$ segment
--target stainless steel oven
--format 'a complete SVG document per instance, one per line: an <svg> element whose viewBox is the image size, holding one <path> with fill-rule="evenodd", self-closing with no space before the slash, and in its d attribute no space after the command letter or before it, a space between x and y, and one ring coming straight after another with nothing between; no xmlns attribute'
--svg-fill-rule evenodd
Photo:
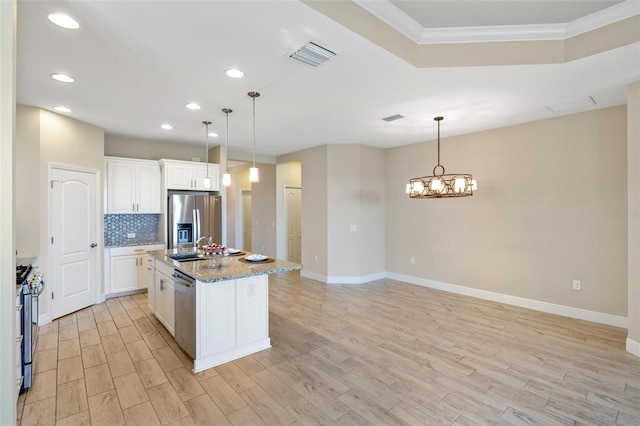
<svg viewBox="0 0 640 426"><path fill-rule="evenodd" d="M21 320L22 342L21 352L22 364L22 371L23 381L20 393L31 387L33 377L33 359L37 345L38 333L39 297L44 288L44 282L42 278L42 272L38 271L33 265L19 265L16 269L16 283L22 287L21 293L22 311Z"/></svg>

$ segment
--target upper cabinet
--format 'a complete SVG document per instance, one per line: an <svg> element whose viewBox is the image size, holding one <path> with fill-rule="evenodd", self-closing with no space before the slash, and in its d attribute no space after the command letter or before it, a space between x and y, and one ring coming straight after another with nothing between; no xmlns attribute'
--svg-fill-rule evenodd
<svg viewBox="0 0 640 426"><path fill-rule="evenodd" d="M172 160L163 160L160 161L164 168L165 183L168 190L188 190L215 191L219 191L219 164L208 163L208 175L211 179L211 188L204 188L204 181L207 174L207 164L203 163Z"/></svg>
<svg viewBox="0 0 640 426"><path fill-rule="evenodd" d="M107 183L107 204L105 209L107 214L161 214L161 179L160 166L157 161L127 159L111 157L106 157Z"/></svg>

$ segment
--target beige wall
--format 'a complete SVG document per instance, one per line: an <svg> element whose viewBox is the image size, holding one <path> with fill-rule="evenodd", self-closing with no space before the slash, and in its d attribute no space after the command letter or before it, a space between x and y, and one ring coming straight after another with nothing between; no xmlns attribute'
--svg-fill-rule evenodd
<svg viewBox="0 0 640 426"><path fill-rule="evenodd" d="M16 247L20 247L24 254L38 256L40 265L46 276L48 275L47 263L48 248L49 168L50 164L55 164L95 170L99 173L99 183L104 175L104 131L95 126L58 114L36 108L18 105L16 118L17 126L16 141L20 155L16 155L16 189L31 191L16 198L27 204L16 204ZM48 314L48 298L44 297L40 306L40 315ZM100 213L99 225L100 246L103 247L103 217ZM102 201L102 184L97 189ZM99 205L99 211L103 212L103 206ZM97 268L102 269L101 260Z"/></svg>
<svg viewBox="0 0 640 426"><path fill-rule="evenodd" d="M325 145L296 152L278 157L278 164L293 162L301 162L301 183L303 188L302 209L302 255L303 273L309 273L323 277L327 276L328 254L327 237L328 233L327 210L327 197L328 193L327 182L327 165L328 147Z"/></svg>
<svg viewBox="0 0 640 426"><path fill-rule="evenodd" d="M40 252L41 234L40 224L42 218L46 221L46 213L41 213L40 208L41 191L40 184L40 108L21 105L17 105L16 124L16 143L15 150L16 156L15 161L17 165L15 186L16 192L16 201L20 214L16 221L16 248L18 256L23 257L38 256Z"/></svg>
<svg viewBox="0 0 640 426"><path fill-rule="evenodd" d="M360 245L359 249L360 257L360 276L367 276L380 273L385 271L386 239L386 189L385 150L366 146L360 145L360 168L359 173L361 186L359 190L360 208L360 224L358 232L360 236Z"/></svg>
<svg viewBox="0 0 640 426"><path fill-rule="evenodd" d="M635 343L635 354L640 357L640 80L629 86L628 92L627 153L628 185L628 204L626 218L628 224L628 338Z"/></svg>
<svg viewBox="0 0 640 426"><path fill-rule="evenodd" d="M279 189L285 185L286 175L300 165L301 171L301 184L303 188L302 207L302 261L306 275L324 281L353 283L365 280L374 274L383 274L385 270L385 208L385 173L384 150L355 144L327 145L290 154L279 157ZM280 195L278 206L283 201ZM281 235L280 243L285 244Z"/></svg>
<svg viewBox="0 0 640 426"><path fill-rule="evenodd" d="M104 155L110 156L157 160L164 158L187 161L191 161L194 156L205 162L205 146L189 144L172 141L151 140L126 137L115 135L105 135L104 150ZM216 155L210 149L209 156Z"/></svg>
<svg viewBox="0 0 640 426"><path fill-rule="evenodd" d="M227 203L226 207L227 219L227 246L237 248L245 248L240 242L239 233L242 233L242 211L239 207L242 192L250 192L252 197L252 251L276 257L276 231L275 227L276 215L276 174L275 165L271 164L255 163L259 170L260 183L250 184L248 177L248 170L251 164L247 163L230 169L232 177L232 184L226 191Z"/></svg>
<svg viewBox="0 0 640 426"><path fill-rule="evenodd" d="M275 226L276 216L276 167L272 164L255 164L259 169L259 183L253 183L251 188L252 200L252 246L254 252L264 254L272 257L276 256L276 230Z"/></svg>
<svg viewBox="0 0 640 426"><path fill-rule="evenodd" d="M391 149L387 152L387 240L386 265L389 272L620 316L627 316L627 217L618 217L619 212L626 209L627 188L626 151L626 106L605 109L471 134L442 140L441 160L449 173L473 173L478 180L479 190L474 196L461 199L410 200L403 190L410 177L429 175L436 160L435 141ZM582 291L571 290L574 278L582 281ZM447 135L446 119L443 123L442 134ZM410 264L410 257L415 257L415 265Z"/></svg>
<svg viewBox="0 0 640 426"><path fill-rule="evenodd" d="M327 172L328 180L328 246L329 252L328 274L330 280L347 281L354 279L358 282L360 278L373 274L384 273L385 269L385 189L384 150L358 145L329 145L328 150Z"/></svg>

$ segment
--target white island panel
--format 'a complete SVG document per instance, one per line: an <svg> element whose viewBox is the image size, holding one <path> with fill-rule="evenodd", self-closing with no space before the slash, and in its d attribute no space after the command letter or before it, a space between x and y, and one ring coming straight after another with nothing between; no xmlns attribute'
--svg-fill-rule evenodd
<svg viewBox="0 0 640 426"><path fill-rule="evenodd" d="M237 298L238 317L237 320L237 345L241 346L253 343L268 338L268 276L263 275L243 279L239 279L236 288L238 293Z"/></svg>
<svg viewBox="0 0 640 426"><path fill-rule="evenodd" d="M196 332L197 336L196 343L196 359L206 357L227 351L236 347L236 280L229 280L211 284L198 282L196 290L197 309Z"/></svg>

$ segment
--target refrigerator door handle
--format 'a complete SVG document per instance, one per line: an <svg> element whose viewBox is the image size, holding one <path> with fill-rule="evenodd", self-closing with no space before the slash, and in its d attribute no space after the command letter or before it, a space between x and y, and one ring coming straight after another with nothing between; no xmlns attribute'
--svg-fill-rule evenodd
<svg viewBox="0 0 640 426"><path fill-rule="evenodd" d="M199 208L194 210L195 214L196 222L195 221L197 228L197 236L199 240L202 236L201 220L200 216L200 212Z"/></svg>
<svg viewBox="0 0 640 426"><path fill-rule="evenodd" d="M193 241L194 245L197 245L196 242L199 237L199 233L196 209L192 209L193 223Z"/></svg>

